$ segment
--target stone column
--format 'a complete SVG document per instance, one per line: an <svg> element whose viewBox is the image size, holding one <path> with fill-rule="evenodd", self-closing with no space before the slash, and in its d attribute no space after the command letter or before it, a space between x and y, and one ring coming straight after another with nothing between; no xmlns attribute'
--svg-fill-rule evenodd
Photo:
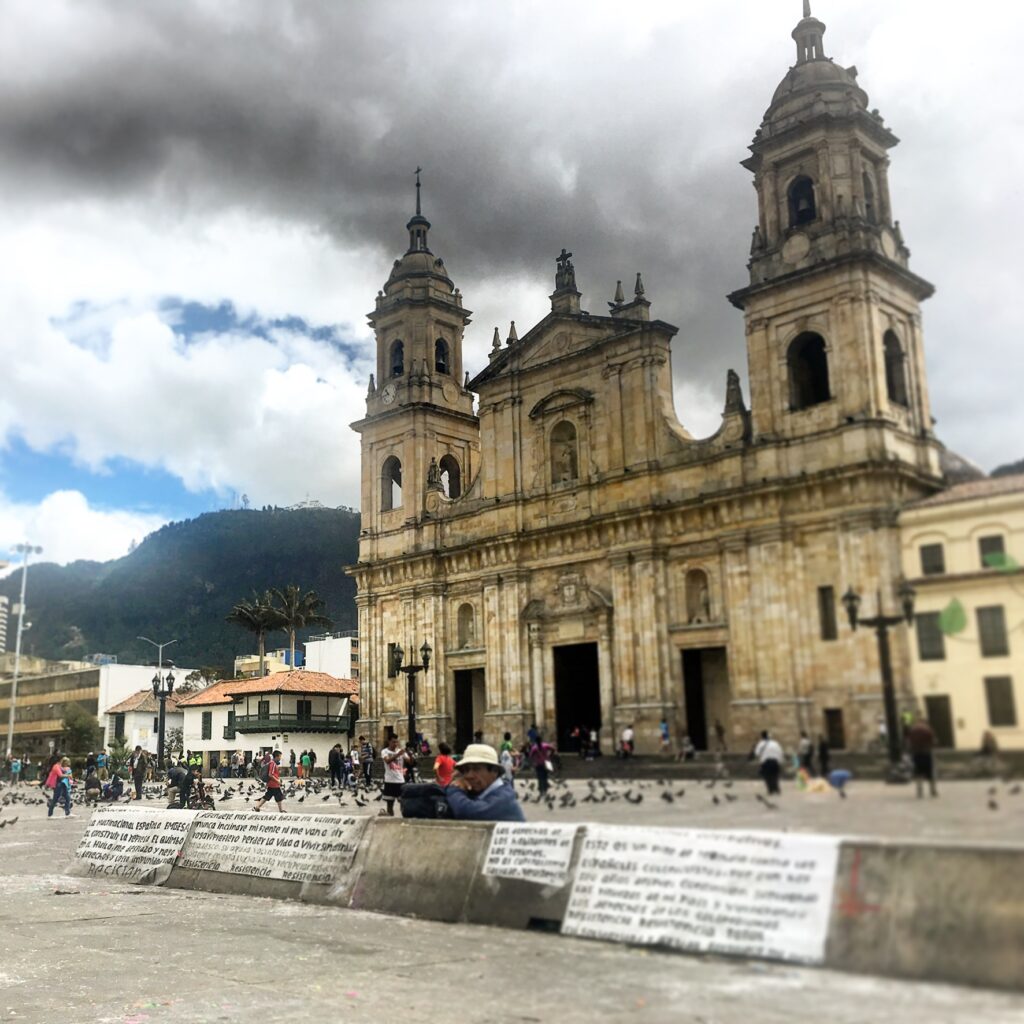
<svg viewBox="0 0 1024 1024"><path fill-rule="evenodd" d="M603 614L598 627L598 663L602 725L599 734L602 750L608 752L614 750L614 742L615 734L613 730L614 710L614 692L611 612Z"/></svg>
<svg viewBox="0 0 1024 1024"><path fill-rule="evenodd" d="M545 724L544 677L544 657L542 628L540 623L532 622L527 625L529 648L533 720L543 732Z"/></svg>

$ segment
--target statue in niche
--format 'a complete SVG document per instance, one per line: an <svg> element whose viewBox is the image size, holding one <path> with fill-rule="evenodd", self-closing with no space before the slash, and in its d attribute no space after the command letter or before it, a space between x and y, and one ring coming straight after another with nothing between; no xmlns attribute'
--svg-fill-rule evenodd
<svg viewBox="0 0 1024 1024"><path fill-rule="evenodd" d="M707 576L702 570L694 569L687 573L686 582L687 621L691 624L700 624L709 622L711 618L709 589Z"/></svg>
<svg viewBox="0 0 1024 1024"><path fill-rule="evenodd" d="M435 457L432 457L427 472L427 488L431 490L443 490L441 478L441 473Z"/></svg>
<svg viewBox="0 0 1024 1024"><path fill-rule="evenodd" d="M559 482L571 482L577 478L576 457L575 445L570 442L566 442L563 446L558 458L559 472Z"/></svg>

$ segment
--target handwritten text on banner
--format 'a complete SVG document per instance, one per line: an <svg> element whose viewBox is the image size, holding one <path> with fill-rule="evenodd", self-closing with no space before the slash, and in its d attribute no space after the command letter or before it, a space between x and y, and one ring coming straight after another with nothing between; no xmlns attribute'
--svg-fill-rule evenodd
<svg viewBox="0 0 1024 1024"><path fill-rule="evenodd" d="M840 838L816 835L676 829L643 829L609 826L588 826L562 930L563 934L647 944L661 944L695 952L717 952L809 963L823 962Z"/></svg>

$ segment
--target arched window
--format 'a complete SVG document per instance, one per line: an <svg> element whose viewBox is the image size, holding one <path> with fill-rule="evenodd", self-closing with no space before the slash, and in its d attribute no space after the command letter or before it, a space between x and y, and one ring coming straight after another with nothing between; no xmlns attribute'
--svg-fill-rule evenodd
<svg viewBox="0 0 1024 1024"><path fill-rule="evenodd" d="M439 465L441 483L444 494L452 500L461 496L461 476L459 464L456 458L449 453L441 458Z"/></svg>
<svg viewBox="0 0 1024 1024"><path fill-rule="evenodd" d="M816 333L806 332L797 337L790 345L787 355L790 391L790 405L792 410L799 410L830 400L828 365L824 339Z"/></svg>
<svg viewBox="0 0 1024 1024"><path fill-rule="evenodd" d="M702 569L691 569L686 573L685 586L687 619L687 623L705 623L711 621L710 600L710 594L707 574Z"/></svg>
<svg viewBox="0 0 1024 1024"><path fill-rule="evenodd" d="M435 371L439 373L450 374L450 352L448 344L444 339L438 338L435 342Z"/></svg>
<svg viewBox="0 0 1024 1024"><path fill-rule="evenodd" d="M402 507L402 471L400 459L391 455L383 464L381 476L381 511L389 511Z"/></svg>
<svg viewBox="0 0 1024 1024"><path fill-rule="evenodd" d="M870 174L866 171L863 174L863 185L865 216L868 222L872 224L877 224L877 212L874 185Z"/></svg>
<svg viewBox="0 0 1024 1024"><path fill-rule="evenodd" d="M790 227L794 227L812 222L817 218L814 184L808 176L799 176L790 184L788 192L789 216Z"/></svg>
<svg viewBox="0 0 1024 1024"><path fill-rule="evenodd" d="M557 484L578 480L578 453L576 428L572 422L563 419L554 427L550 436L550 450L552 483Z"/></svg>
<svg viewBox="0 0 1024 1024"><path fill-rule="evenodd" d="M390 356L390 374L394 377L400 376L404 374L404 344L401 340L397 340L391 345Z"/></svg>
<svg viewBox="0 0 1024 1024"><path fill-rule="evenodd" d="M890 402L904 406L909 406L907 393L904 354L898 338L892 330L887 330L883 339L885 372L887 396Z"/></svg>
<svg viewBox="0 0 1024 1024"><path fill-rule="evenodd" d="M463 648L474 646L476 641L475 618L475 611L473 605L469 603L464 603L459 607L457 624L458 638L458 647Z"/></svg>

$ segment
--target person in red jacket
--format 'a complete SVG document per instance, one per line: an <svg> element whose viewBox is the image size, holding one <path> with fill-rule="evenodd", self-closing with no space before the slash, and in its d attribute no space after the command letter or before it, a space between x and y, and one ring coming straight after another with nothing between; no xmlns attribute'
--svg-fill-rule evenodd
<svg viewBox="0 0 1024 1024"><path fill-rule="evenodd" d="M281 788L280 771L280 765L282 754L280 750L274 750L273 755L267 766L267 787L265 795L253 805L253 810L259 812L267 801L271 799L275 800L279 813L285 813L284 800Z"/></svg>

